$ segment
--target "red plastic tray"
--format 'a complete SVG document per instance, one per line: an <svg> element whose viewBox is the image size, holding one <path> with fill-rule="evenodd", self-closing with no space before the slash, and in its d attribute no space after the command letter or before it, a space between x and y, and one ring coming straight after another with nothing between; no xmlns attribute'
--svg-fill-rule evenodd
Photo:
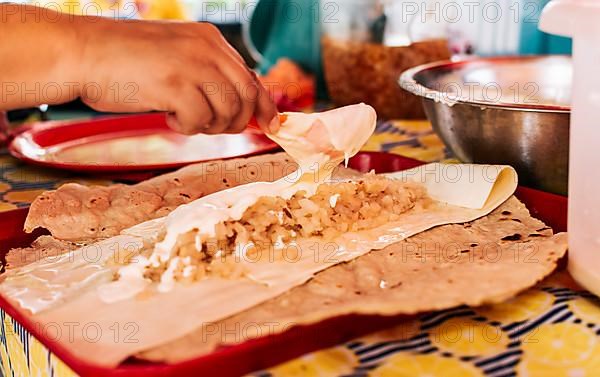
<svg viewBox="0 0 600 377"><path fill-rule="evenodd" d="M164 113L153 113L149 114L99 118L91 120L34 123L19 131L10 142L9 151L15 157L33 164L49 167L89 173L109 172L116 173L171 169L198 162L247 156L277 150L279 146L255 128L250 127L240 134L200 135L187 136L174 132L167 126ZM118 143L108 146L107 142Z"/></svg>
<svg viewBox="0 0 600 377"><path fill-rule="evenodd" d="M71 356L69 352L58 344L40 334L29 320L23 316L0 297L0 307L21 324L59 358L80 375L109 376L148 376L203 375L236 376L267 368L309 352L338 344L368 333L392 326L407 318L403 316L388 317L378 316L351 315L332 319L313 325L295 327L284 333L249 341L239 345L220 349L209 355L174 365L151 364L138 362L134 360L127 361L117 369L103 369L88 365ZM567 198L527 188L519 187L516 194L529 208L533 216L539 218L558 232L566 230ZM422 162L391 154L376 152L362 152L350 160L350 167L365 172L375 169L378 173L392 172L419 166ZM27 212L26 208L0 214L0 251L3 255L8 249L27 245L41 233L30 235L23 233L22 228Z"/></svg>

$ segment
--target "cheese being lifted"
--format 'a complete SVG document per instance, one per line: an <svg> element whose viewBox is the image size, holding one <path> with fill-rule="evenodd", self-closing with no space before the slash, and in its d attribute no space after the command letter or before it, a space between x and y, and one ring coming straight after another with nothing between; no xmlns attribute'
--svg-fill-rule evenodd
<svg viewBox="0 0 600 377"><path fill-rule="evenodd" d="M320 166L321 169L334 168L343 160L347 161L350 157L354 156L367 141L374 131L376 123L376 113L372 107L361 103L332 110L321 113L306 114L302 113L286 113L282 116L284 121L278 133L268 136L277 143L306 171Z"/></svg>

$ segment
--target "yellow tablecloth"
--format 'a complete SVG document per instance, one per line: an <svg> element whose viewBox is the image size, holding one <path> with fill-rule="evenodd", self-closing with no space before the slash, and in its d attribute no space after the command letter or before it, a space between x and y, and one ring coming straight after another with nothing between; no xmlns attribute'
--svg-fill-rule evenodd
<svg viewBox="0 0 600 377"><path fill-rule="evenodd" d="M266 371L256 372L258 376L491 376L562 376L569 377L600 376L600 300L578 287L565 272L558 272L536 287L505 303L483 308L462 307L422 315L397 327L343 344L333 348L309 354ZM26 206L43 190L52 189L67 181L75 181L85 184L105 184L109 182L31 167L18 162L5 153L0 155L0 211ZM4 313L0 312L2 321L0 354L5 375L10 375L10 371L34 371L42 376L69 376L73 373ZM448 157L446 150L427 122L419 121L394 121L380 124L364 149L371 151L383 150L427 161L441 160Z"/></svg>

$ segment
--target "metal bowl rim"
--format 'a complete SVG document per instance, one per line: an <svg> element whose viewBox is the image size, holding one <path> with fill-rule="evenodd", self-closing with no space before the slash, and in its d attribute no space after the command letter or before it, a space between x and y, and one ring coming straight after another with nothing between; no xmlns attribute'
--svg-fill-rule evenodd
<svg viewBox="0 0 600 377"><path fill-rule="evenodd" d="M553 57L570 57L567 55L533 55L531 56L508 56L466 59L457 61L449 60L438 61L417 66L407 70L401 74L398 82L403 89L415 95L422 97L451 106L455 104L460 104L490 108L494 108L515 111L521 111L551 113L571 113L571 106L549 105L537 105L501 102L469 101L462 99L455 99L444 101L438 100L444 93L427 87L416 81L415 76L424 71L442 68L452 68L480 62L486 63L528 60L541 60Z"/></svg>

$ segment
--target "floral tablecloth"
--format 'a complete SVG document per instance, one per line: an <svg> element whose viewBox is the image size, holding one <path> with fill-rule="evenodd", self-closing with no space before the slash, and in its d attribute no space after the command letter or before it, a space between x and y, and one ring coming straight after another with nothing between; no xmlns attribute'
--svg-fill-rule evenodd
<svg viewBox="0 0 600 377"><path fill-rule="evenodd" d="M333 348L309 354L266 371L256 372L256 376L405 376L409 377L430 376L562 376L569 377L600 376L600 301L594 296L578 287L566 272L557 272L536 287L505 303L481 308L462 307L422 315L397 327L343 344ZM5 151L0 154L0 211L26 206L42 191L54 188L65 182L79 182L85 184L108 184L108 181L93 179L27 166L13 159ZM43 376L63 376L74 374L4 313L0 313L2 321L0 332L0 354L5 375L22 376L25 370ZM395 121L382 123L364 148L370 151L383 150L426 161L436 161L448 158L448 152L426 121Z"/></svg>

